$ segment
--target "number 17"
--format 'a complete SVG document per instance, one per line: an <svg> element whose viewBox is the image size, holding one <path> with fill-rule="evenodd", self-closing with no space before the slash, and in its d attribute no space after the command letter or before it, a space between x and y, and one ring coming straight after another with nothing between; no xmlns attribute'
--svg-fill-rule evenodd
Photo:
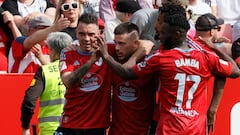
<svg viewBox="0 0 240 135"><path fill-rule="evenodd" d="M178 86L177 94L177 98L175 104L177 106L182 108L183 98L185 90L185 86L187 81L190 81L194 82L194 83L190 89L189 88L188 95L188 99L186 103L186 108L189 109L191 108L191 103L193 98L193 94L194 94L201 80L200 76L196 75L190 75L186 76L186 74L182 73L177 73L174 79L179 81Z"/></svg>

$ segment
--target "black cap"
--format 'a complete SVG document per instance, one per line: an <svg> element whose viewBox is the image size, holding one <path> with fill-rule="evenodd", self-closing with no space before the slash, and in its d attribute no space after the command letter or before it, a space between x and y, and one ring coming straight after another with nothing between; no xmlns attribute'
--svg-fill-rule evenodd
<svg viewBox="0 0 240 135"><path fill-rule="evenodd" d="M195 25L196 30L201 31L207 31L213 29L217 29L218 26L223 24L224 22L224 20L220 18L216 18L213 14L209 13L205 14L204 14L199 17L198 18Z"/></svg>
<svg viewBox="0 0 240 135"><path fill-rule="evenodd" d="M134 0L118 0L118 2L116 4L116 10L120 12L127 13L133 13L138 10L141 9L140 5Z"/></svg>

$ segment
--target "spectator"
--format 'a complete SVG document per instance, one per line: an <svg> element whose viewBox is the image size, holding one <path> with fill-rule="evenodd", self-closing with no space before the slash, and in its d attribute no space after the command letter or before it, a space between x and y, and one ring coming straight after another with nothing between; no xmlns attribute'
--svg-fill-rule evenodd
<svg viewBox="0 0 240 135"><path fill-rule="evenodd" d="M131 22L137 25L139 29L140 33L140 39L151 40L155 45L153 49L154 51L158 49L159 47L159 41L157 40L155 40L155 24L156 24L159 13L159 10L156 9L144 8L137 11L133 14L129 20L129 22Z"/></svg>
<svg viewBox="0 0 240 135"><path fill-rule="evenodd" d="M129 21L137 25L139 29L140 33L140 39L151 40L155 45L152 52L153 52L159 49L160 46L159 41L155 35L156 35L155 28L158 18L160 18L166 14L172 14L181 13L185 14L186 13L184 8L182 7L181 3L177 0L172 0L170 1L162 1L162 6L158 9L160 10L154 9L149 9L147 8L138 10L138 11L133 14Z"/></svg>
<svg viewBox="0 0 240 135"><path fill-rule="evenodd" d="M105 22L112 19L116 18L115 9L113 4L114 2L114 0L100 0L99 7L99 17Z"/></svg>
<svg viewBox="0 0 240 135"><path fill-rule="evenodd" d="M158 8L162 6L162 0L154 0L152 1L153 5L153 8Z"/></svg>
<svg viewBox="0 0 240 135"><path fill-rule="evenodd" d="M84 13L92 14L96 16L99 16L96 10L94 9L92 4L88 2L90 1L86 0L80 0L81 5L82 4L84 11Z"/></svg>
<svg viewBox="0 0 240 135"><path fill-rule="evenodd" d="M211 0L211 3L212 13L216 16L223 19L225 22L225 24L229 24L232 25L239 20L240 20L240 13L239 15L240 9L240 1L238 0L233 0L229 1L223 0Z"/></svg>
<svg viewBox="0 0 240 135"><path fill-rule="evenodd" d="M1 62L0 67L0 73L7 73L8 65L8 61L7 56L8 52L8 48L11 46L10 43L12 41L13 33L12 35L11 31L9 27L11 23L12 24L11 22L13 21L13 16L7 11L3 11L5 10L1 9L0 22L1 22L0 33L0 58Z"/></svg>
<svg viewBox="0 0 240 135"><path fill-rule="evenodd" d="M234 61L227 55L223 53L215 47L212 48L227 61L220 60L219 57L210 53L191 49L184 42L186 39L187 32L190 27L186 17L180 14L174 14L176 15L165 16L163 23L159 29L156 30L160 33L160 40L165 49L161 53L157 53L148 58L144 61L136 65L132 68L127 68L116 62L108 53L104 44L102 43L99 44L99 49L103 57L103 59L111 68L115 72L123 78L128 79L134 79L144 77L151 74L158 74L161 83L159 97L161 106L159 107L160 113L160 118L158 122L157 135L182 134L206 134L206 115L207 111L206 86L211 75L211 73L216 73L225 76L235 78L240 76L240 72Z"/></svg>
<svg viewBox="0 0 240 135"><path fill-rule="evenodd" d="M224 20L220 18L216 18L213 14L208 13L202 15L197 19L195 27L196 27L196 34L194 40L194 42L201 46L202 48L203 49L212 52L212 51L209 47L208 49L208 45L200 39L198 38L200 37L205 40L213 44L214 44L213 40L217 38L217 33L220 29L220 24L221 26L224 22ZM211 102L207 112L208 128L209 132L211 129L213 132L215 122L216 114L223 92L226 81L226 78L224 77L219 76L218 74L214 74L215 79L214 80L214 87L215 87L213 91L212 96ZM222 43L221 42L222 46L219 46L220 43L215 43L217 47L226 53L227 53L226 49L223 45L227 43Z"/></svg>
<svg viewBox="0 0 240 135"><path fill-rule="evenodd" d="M200 0L203 2L209 5L210 7L211 5L211 0Z"/></svg>
<svg viewBox="0 0 240 135"><path fill-rule="evenodd" d="M235 23L234 24L232 28L232 42L236 41L239 37L240 39L240 20Z"/></svg>
<svg viewBox="0 0 240 135"><path fill-rule="evenodd" d="M189 11L186 13L189 13L189 17L190 29L188 33L191 37L194 37L195 35L196 30L195 29L195 25L197 18L203 14L210 13L211 13L211 9L209 5L201 0L188 0L188 2L186 6L186 10Z"/></svg>
<svg viewBox="0 0 240 135"><path fill-rule="evenodd" d="M6 41L6 43L4 43L6 48L6 52L5 53L7 57L8 55L8 53L11 46L11 43L13 39L13 35L8 25L8 20L4 20L4 15L5 17L4 13L5 13L3 8L1 6L0 8L0 14L1 12L0 17L1 28L6 36L7 35L8 35ZM13 15L11 13L7 12L7 18L11 16ZM11 15L9 15L10 13Z"/></svg>
<svg viewBox="0 0 240 135"><path fill-rule="evenodd" d="M232 58L234 59L240 69L240 38L239 38L233 42L232 45L231 51L232 53Z"/></svg>
<svg viewBox="0 0 240 135"><path fill-rule="evenodd" d="M50 51L50 55L51 63L46 65L41 66L37 71L32 82L30 86L27 90L24 97L22 104L21 111L21 120L23 132L22 135L30 135L30 130L29 128L31 119L34 113L34 110L36 105L36 101L40 98L40 106L38 118L39 126L39 135L53 135L53 133L58 126L64 103L64 96L66 89L61 81L60 77L59 64L59 59L61 50L72 43L72 38L68 34L61 32L54 32L50 33L47 39L47 43L49 47Z"/></svg>
<svg viewBox="0 0 240 135"><path fill-rule="evenodd" d="M27 37L23 36L17 37L13 42L10 51L8 59L8 71L11 73L35 73L40 66L49 63L49 51L47 46L46 45L45 40L48 34L55 31L59 31L69 26L70 22L67 18L60 18L58 22L53 25L49 19L43 16L33 18L29 23L29 26L31 35ZM12 29L12 31L16 31L19 29Z"/></svg>
<svg viewBox="0 0 240 135"><path fill-rule="evenodd" d="M115 11L116 11L116 7L117 3L119 0L100 0L99 7L99 16L104 22L105 20L105 22L110 20L116 18ZM151 0L133 0L136 1L138 3L141 8L153 8L153 4Z"/></svg>
<svg viewBox="0 0 240 135"><path fill-rule="evenodd" d="M240 1L238 0L233 0L229 1L223 0L211 0L211 3L212 13L216 16L223 19L225 23L222 27L221 31L219 32L219 36L223 36L229 38L227 39L232 39L232 27L236 22L240 20L240 13L239 15L240 9Z"/></svg>
<svg viewBox="0 0 240 135"><path fill-rule="evenodd" d="M218 34L217 34L221 29L221 25L224 24L224 20L220 18L216 18L213 14L207 13L208 14L203 14L197 21L195 25L196 29L196 34L195 38L197 39L200 36L210 41L211 42L215 43L217 47L218 47L224 52L230 56L231 56L231 44L225 41L218 41L217 43L215 42L218 38ZM201 45L203 45L200 42L196 41L197 42Z"/></svg>
<svg viewBox="0 0 240 135"><path fill-rule="evenodd" d="M96 14L98 17L99 19L99 5L101 0L87 0L89 4L94 10L96 13Z"/></svg>
<svg viewBox="0 0 240 135"><path fill-rule="evenodd" d="M105 22L105 29L104 33L105 35L106 41L110 43L113 42L114 36L113 32L116 26L120 24L122 22L128 22L130 17L131 17L133 13L140 9L140 7L136 1L132 0L120 0L117 2L116 9L116 18L110 20Z"/></svg>
<svg viewBox="0 0 240 135"><path fill-rule="evenodd" d="M105 23L101 18L98 18L98 22L101 35L104 37Z"/></svg>
<svg viewBox="0 0 240 135"><path fill-rule="evenodd" d="M63 17L66 18L70 21L70 26L62 30L62 32L65 32L70 35L73 39L73 40L77 40L76 33L77 23L78 19L83 12L83 7L79 0L59 0L59 2L56 8L56 12L55 21L54 20L55 24L61 17L61 16L65 16Z"/></svg>
<svg viewBox="0 0 240 135"><path fill-rule="evenodd" d="M112 114L112 123L109 131L109 135L147 135L151 122L153 116L154 104L154 96L156 89L156 82L153 80L158 80L152 76L147 76L143 78L135 80L124 80L115 74L114 74L112 79L113 83ZM134 23L125 22L127 23L122 23L117 26L114 31L115 37L114 39L115 43L116 58L119 62L123 64L128 61L132 54L140 47L138 42L139 38L138 28Z"/></svg>
<svg viewBox="0 0 240 135"><path fill-rule="evenodd" d="M207 13L211 13L212 11L211 12L211 7L207 4L203 2L200 0L187 0L189 1L187 6L187 10L191 10L191 18L194 22L195 23L198 17L202 15Z"/></svg>
<svg viewBox="0 0 240 135"><path fill-rule="evenodd" d="M50 0L28 0L30 1L22 0L6 0L2 3L1 7L5 10L7 10L14 15L14 20L18 27L25 36L29 34L28 27L28 22L33 18L37 16L43 16L48 17L52 22L55 16L55 8L53 4L48 1Z"/></svg>
<svg viewBox="0 0 240 135"><path fill-rule="evenodd" d="M1 70L5 73L9 72L8 71L8 59L7 57L9 48L11 47L11 43L14 38L15 40L17 36L18 37L22 35L20 31L18 29L14 21L13 15L8 11L3 11L2 14L2 23L4 23L0 26L2 26L2 29L0 29L2 33L1 32L2 39L1 37L2 42L1 47L1 62L2 60L1 66Z"/></svg>

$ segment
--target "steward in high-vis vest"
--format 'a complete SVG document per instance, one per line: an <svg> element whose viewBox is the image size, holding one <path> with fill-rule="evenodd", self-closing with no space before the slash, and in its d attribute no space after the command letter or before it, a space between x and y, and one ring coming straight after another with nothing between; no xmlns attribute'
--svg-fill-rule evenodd
<svg viewBox="0 0 240 135"><path fill-rule="evenodd" d="M37 99L39 98L40 102L38 118L39 135L52 135L59 125L59 121L63 110L64 102L64 96L66 89L61 80L60 76L59 65L59 61L61 50L72 43L72 38L68 34L61 32L54 32L49 34L47 39L47 43L50 51L50 57L51 63L41 66L36 73L30 85L25 94L22 104L21 111L22 135L30 135L30 130L29 130L31 118L32 118L36 104Z"/></svg>
<svg viewBox="0 0 240 135"><path fill-rule="evenodd" d="M60 77L59 66L59 60L55 60L55 61L47 65L42 66L43 75L45 76L45 89L41 95L40 98L40 108L38 116L39 128L41 129L40 132L43 135L52 134L54 130L58 127L60 118L64 104L64 96L66 89L62 82Z"/></svg>

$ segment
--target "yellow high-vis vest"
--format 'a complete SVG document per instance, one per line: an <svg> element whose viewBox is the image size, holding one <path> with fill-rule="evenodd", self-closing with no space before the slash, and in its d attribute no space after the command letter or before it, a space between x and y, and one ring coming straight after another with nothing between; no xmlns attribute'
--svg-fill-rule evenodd
<svg viewBox="0 0 240 135"><path fill-rule="evenodd" d="M45 65L42 66L43 72L43 76L45 76L45 87L44 91L40 97L40 107L38 117L39 127L39 131L40 129L39 135L52 135L59 125L60 116L61 116L63 110L64 102L64 96L66 89L62 82L60 77L59 64L59 60L57 60L49 64Z"/></svg>

